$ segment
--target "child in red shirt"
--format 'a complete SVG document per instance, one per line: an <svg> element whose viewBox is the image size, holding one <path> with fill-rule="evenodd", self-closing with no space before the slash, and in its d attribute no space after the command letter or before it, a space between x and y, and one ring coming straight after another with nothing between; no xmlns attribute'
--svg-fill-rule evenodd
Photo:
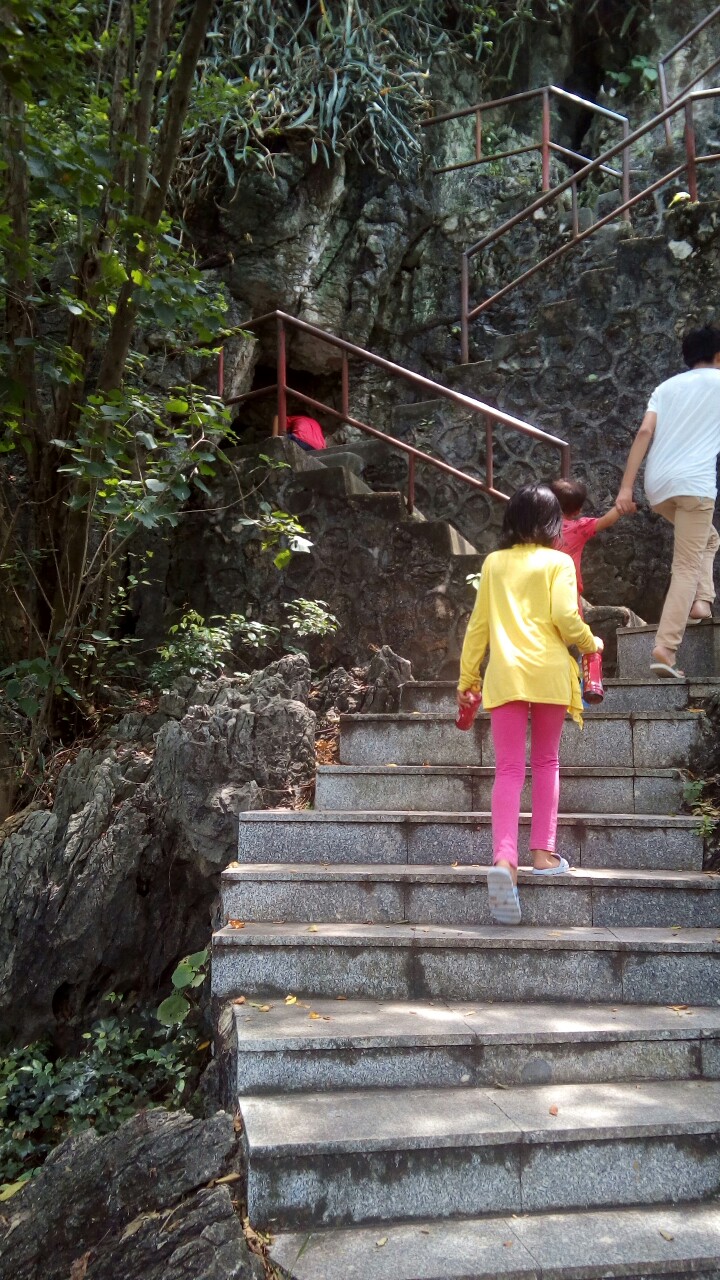
<svg viewBox="0 0 720 1280"><path fill-rule="evenodd" d="M561 541L558 548L570 555L575 565L578 588L578 608L582 617L581 597L583 590L581 563L582 552L587 542L600 532L614 525L621 517L622 513L615 505L601 517L582 517L580 513L587 497L587 486L581 481L559 479L549 485L559 501L563 517ZM632 510L636 510L635 503Z"/></svg>

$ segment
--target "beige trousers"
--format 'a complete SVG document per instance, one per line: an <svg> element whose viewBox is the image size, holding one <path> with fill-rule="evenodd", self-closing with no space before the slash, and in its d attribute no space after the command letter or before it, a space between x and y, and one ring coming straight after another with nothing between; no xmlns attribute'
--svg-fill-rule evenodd
<svg viewBox="0 0 720 1280"><path fill-rule="evenodd" d="M674 525L674 548L670 586L665 600L657 634L656 646L666 649L674 655L683 638L690 610L695 601L713 602L715 595L713 569L714 559L720 544L720 539L713 525L715 499L690 496L675 496L651 508Z"/></svg>

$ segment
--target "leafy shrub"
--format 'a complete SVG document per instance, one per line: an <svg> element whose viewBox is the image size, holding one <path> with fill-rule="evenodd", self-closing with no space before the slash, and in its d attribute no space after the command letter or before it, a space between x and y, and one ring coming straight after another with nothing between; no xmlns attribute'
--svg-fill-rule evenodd
<svg viewBox="0 0 720 1280"><path fill-rule="evenodd" d="M14 1194L43 1162L51 1149L66 1138L92 1127L100 1134L109 1133L141 1109L163 1105L172 1109L190 1104L208 1044L200 1042L198 1029L186 1026L163 1027L149 1011L133 1012L124 1010L120 997L112 993L106 998L118 1011L94 1023L84 1035L85 1047L78 1057L56 1057L48 1044L34 1044L15 1050L0 1060L0 1202Z"/></svg>

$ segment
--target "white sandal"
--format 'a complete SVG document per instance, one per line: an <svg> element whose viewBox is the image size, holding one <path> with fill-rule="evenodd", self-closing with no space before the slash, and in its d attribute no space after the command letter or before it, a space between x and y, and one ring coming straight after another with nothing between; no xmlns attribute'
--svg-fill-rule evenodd
<svg viewBox="0 0 720 1280"><path fill-rule="evenodd" d="M569 863L565 858L558 854L553 855L559 858L558 866L541 869L533 868L532 874L538 876L557 876L569 873L570 869Z"/></svg>
<svg viewBox="0 0 720 1280"><path fill-rule="evenodd" d="M521 910L517 888L513 883L512 877L507 867L491 866L487 874L487 880L490 914L496 923L504 925L519 925L521 918Z"/></svg>

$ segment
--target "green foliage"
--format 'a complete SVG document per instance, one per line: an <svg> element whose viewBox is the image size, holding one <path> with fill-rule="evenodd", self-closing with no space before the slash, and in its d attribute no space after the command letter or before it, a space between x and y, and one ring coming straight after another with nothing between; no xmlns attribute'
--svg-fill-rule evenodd
<svg viewBox="0 0 720 1280"><path fill-rule="evenodd" d="M224 0L217 14L201 92L188 125L177 185L183 203L210 190L219 175L236 188L248 163L263 163L272 169L274 153L298 140L309 146L311 159L329 166L332 156L350 152L382 172L402 173L419 158L422 149L418 125L429 108L429 73L435 61L452 53L470 58L479 68L478 98L485 79L509 80L534 28L541 22L556 22L569 12L572 0L499 0L468 3L463 0L409 0L389 6L384 0L348 0L335 4L312 0L300 5L291 0Z"/></svg>
<svg viewBox="0 0 720 1280"><path fill-rule="evenodd" d="M326 602L318 599L312 600L301 598L297 599L283 606L288 615L289 624L292 631L297 637L322 636L332 634L338 630L339 624L338 620L329 610Z"/></svg>
<svg viewBox="0 0 720 1280"><path fill-rule="evenodd" d="M162 1024L169 1027L182 1025L196 1002L192 993L203 985L206 977L209 953L206 949L185 957L175 970L172 976L173 993L160 1004L156 1015Z"/></svg>
<svg viewBox="0 0 720 1280"><path fill-rule="evenodd" d="M178 622L169 628L170 640L158 649L158 656L149 669L147 679L150 687L167 691L179 677L188 675L198 679L216 677L234 661L232 647L234 641L256 650L269 649L282 639L285 650L298 651L282 634L284 629L236 614L225 617L216 616L207 621L196 611L188 610ZM338 629L339 623L324 601L299 598L283 606L287 614L287 627L293 639L330 635Z"/></svg>
<svg viewBox="0 0 720 1280"><path fill-rule="evenodd" d="M699 821L695 833L705 839L711 839L720 823L720 809L716 803L718 784L720 780L716 777L711 778L694 778L686 780L683 789L683 800L693 815Z"/></svg>
<svg viewBox="0 0 720 1280"><path fill-rule="evenodd" d="M265 648L278 633L278 629L233 613L228 618L214 617L207 622L198 612L191 610L184 614L180 621L169 628L170 640L158 649L158 658L149 669L148 680L151 686L168 689L179 676L188 675L198 678L211 678L217 676L232 659L232 642L234 637L240 637L245 644L257 649Z"/></svg>
<svg viewBox="0 0 720 1280"><path fill-rule="evenodd" d="M133 1013L125 1008L117 995L106 997L118 1012L96 1022L84 1035L85 1047L78 1057L57 1057L47 1044L35 1044L16 1050L0 1060L0 1200L9 1198L44 1160L50 1150L63 1139L91 1127L101 1134L109 1133L140 1109L162 1105L171 1108L188 1106L204 1059L198 1031L188 1026L162 1026L147 1012Z"/></svg>
<svg viewBox="0 0 720 1280"><path fill-rule="evenodd" d="M262 500L259 504L259 515L255 517L241 517L237 523L244 526L257 529L261 535L263 552L279 548L273 561L276 568L283 569L290 563L293 553L308 553L314 544L306 536L306 531L302 525L294 516L271 507L268 502Z"/></svg>
<svg viewBox="0 0 720 1280"><path fill-rule="evenodd" d="M608 80L621 91L636 97L641 97L654 93L658 76L657 66L654 60L646 55L635 54L624 67L618 70L612 70L608 72Z"/></svg>

